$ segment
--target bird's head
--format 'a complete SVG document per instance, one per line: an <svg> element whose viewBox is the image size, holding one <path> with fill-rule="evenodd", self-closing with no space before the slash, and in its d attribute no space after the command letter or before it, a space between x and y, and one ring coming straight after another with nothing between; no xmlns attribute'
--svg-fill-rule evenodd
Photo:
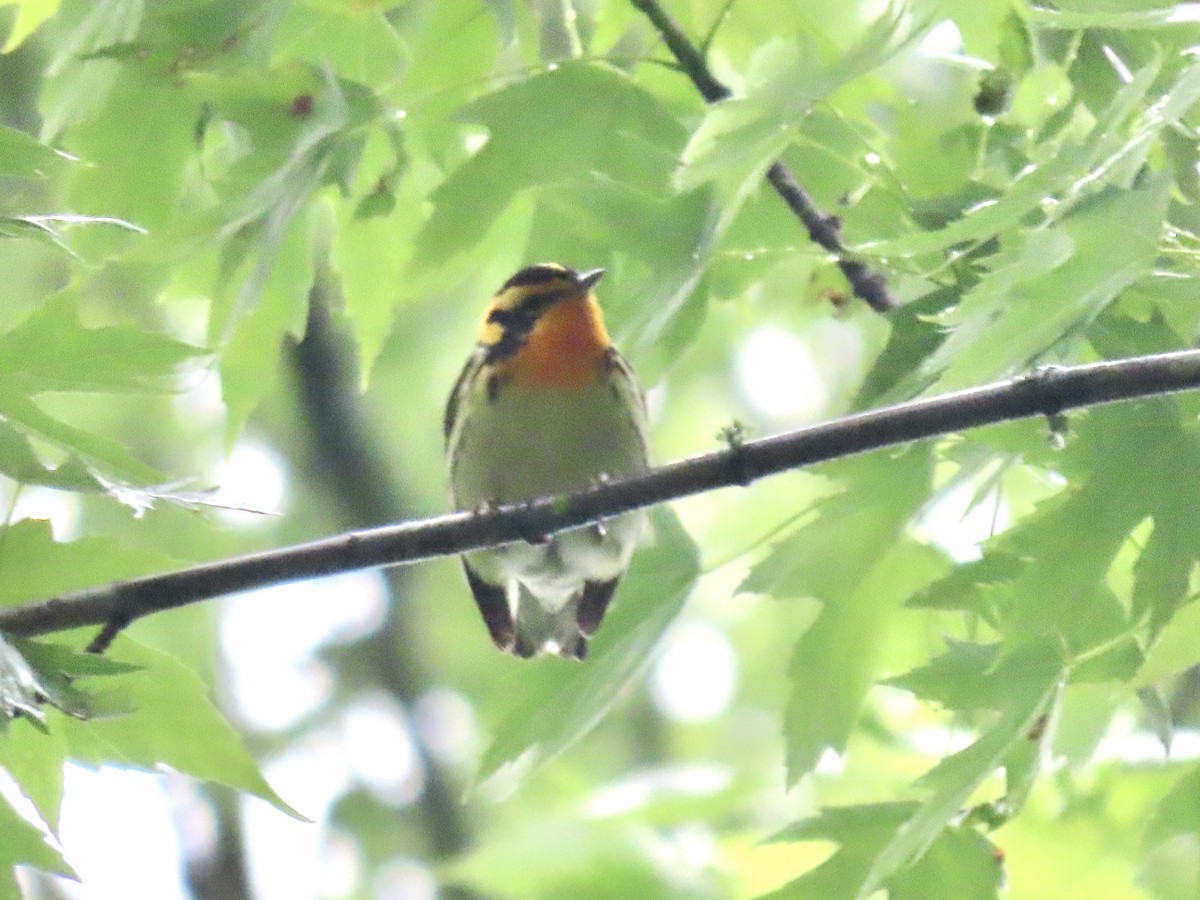
<svg viewBox="0 0 1200 900"><path fill-rule="evenodd" d="M605 272L602 268L582 272L556 263L542 263L523 268L507 280L496 293L487 309L480 327L479 343L486 348L488 362L501 363L521 355L530 355L536 360L548 360L552 365L555 357L576 358L581 354L589 356L606 350L610 345L601 310L591 290Z"/></svg>

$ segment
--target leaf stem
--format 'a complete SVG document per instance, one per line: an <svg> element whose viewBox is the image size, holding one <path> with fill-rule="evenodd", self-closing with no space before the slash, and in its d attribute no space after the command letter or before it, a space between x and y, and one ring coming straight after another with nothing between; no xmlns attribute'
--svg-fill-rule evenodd
<svg viewBox="0 0 1200 900"><path fill-rule="evenodd" d="M783 161L775 161L767 171L767 180L806 228L811 240L835 256L839 266L855 294L878 312L886 312L899 304L889 292L885 278L853 254L841 241L841 221L839 217L822 212ZM693 45L678 23L666 12L657 0L630 0L652 23L684 72L707 102L714 103L730 98L733 92L713 75L702 52ZM718 18L718 24L728 12L727 5ZM713 37L711 32L703 49Z"/></svg>

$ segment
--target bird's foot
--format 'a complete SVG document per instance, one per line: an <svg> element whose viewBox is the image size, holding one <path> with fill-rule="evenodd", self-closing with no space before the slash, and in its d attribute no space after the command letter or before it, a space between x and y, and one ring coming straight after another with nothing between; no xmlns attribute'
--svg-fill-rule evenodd
<svg viewBox="0 0 1200 900"><path fill-rule="evenodd" d="M540 546L548 544L551 540L551 536L543 532L529 528L523 517L518 522L518 529L523 540L527 543L536 546ZM523 511L527 514L531 513L533 506L533 501L527 501L523 506Z"/></svg>
<svg viewBox="0 0 1200 900"><path fill-rule="evenodd" d="M608 529L605 518L602 518L595 521L589 529L589 533L597 543L602 543L608 534ZM605 472L601 472L591 480L591 488L597 488L606 485L611 481L611 477Z"/></svg>

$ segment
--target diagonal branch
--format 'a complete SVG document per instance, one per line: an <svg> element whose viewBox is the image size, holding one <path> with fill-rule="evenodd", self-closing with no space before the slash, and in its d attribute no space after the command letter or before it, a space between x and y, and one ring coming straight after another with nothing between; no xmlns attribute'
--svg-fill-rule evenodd
<svg viewBox="0 0 1200 900"><path fill-rule="evenodd" d="M606 483L563 497L542 498L483 512L462 512L345 534L277 550L247 555L158 575L152 575L0 610L0 631L27 636L92 625L131 621L146 615L246 589L351 570L423 560L549 534L628 511L727 486L746 485L760 478L819 462L1004 421L1037 416L1055 416L1067 410L1200 387L1200 349L1069 367L1047 367L1006 381L926 399L915 400L760 439L733 443L725 449L673 462L640 475Z"/></svg>
<svg viewBox="0 0 1200 900"><path fill-rule="evenodd" d="M885 312L897 306L882 275L873 271L841 242L841 220L836 216L823 213L784 163L776 160L767 171L767 178L778 194L804 225L812 241L833 254L856 295L878 312ZM730 98L732 92L712 74L701 51L693 45L680 26L662 7L657 0L629 0L632 4L646 15L678 62L681 69L690 79L707 102L714 103Z"/></svg>

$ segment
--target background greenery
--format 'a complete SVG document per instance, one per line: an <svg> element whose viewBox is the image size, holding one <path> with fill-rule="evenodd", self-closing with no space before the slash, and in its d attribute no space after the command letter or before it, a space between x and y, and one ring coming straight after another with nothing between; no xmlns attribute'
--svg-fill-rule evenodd
<svg viewBox="0 0 1200 900"><path fill-rule="evenodd" d="M664 0L735 98L708 108L628 0L186 0L10 0L0 8L0 273L0 468L7 519L0 536L0 599L9 604L242 551L444 510L439 415L487 298L513 269L541 259L608 268L600 295L613 333L652 392L658 458L705 451L735 419L753 434L1062 363L1188 347L1197 337L1199 23L1193 4L1066 0L1050 10L1015 0L884 3ZM315 818L314 895L428 896L434 872L447 896L638 897L987 898L1192 897L1200 888L1196 562L1200 471L1197 397L1183 396L1000 427L821 466L662 510L587 664L517 661L493 652L452 560L334 586L281 588L244 616L245 600L209 603L137 623L100 664L49 646L82 647L91 634L63 634L23 649L44 680L72 674L96 716L17 717L0 740L6 802L0 801L0 895L17 895L12 864L69 874L54 835L72 765L171 769L177 816L186 887L196 897L268 896L286 867L250 878L246 861L272 839L232 787ZM781 157L903 302L884 316L858 302L762 177ZM380 778L354 768L326 805L310 809L254 762L290 759L315 778L320 741L352 756L384 753ZM246 447L286 479L277 517L232 517L207 505ZM282 687L256 718L236 698L273 678L298 629L320 691L300 712ZM313 611L363 609L348 626L305 625ZM66 883L21 870L26 892L55 897ZM366 703L392 731L342 728ZM141 862L135 846L121 864L131 893ZM119 802L103 810L116 830L127 812Z"/></svg>

